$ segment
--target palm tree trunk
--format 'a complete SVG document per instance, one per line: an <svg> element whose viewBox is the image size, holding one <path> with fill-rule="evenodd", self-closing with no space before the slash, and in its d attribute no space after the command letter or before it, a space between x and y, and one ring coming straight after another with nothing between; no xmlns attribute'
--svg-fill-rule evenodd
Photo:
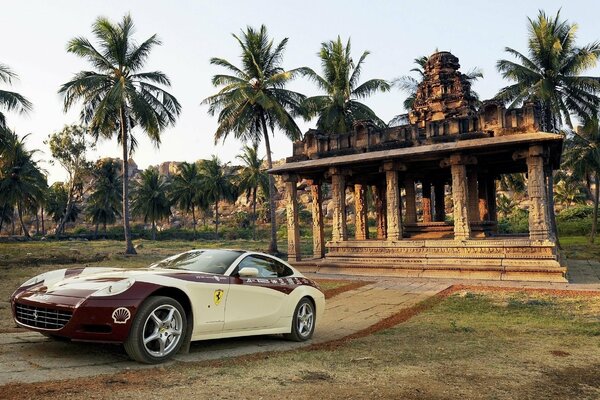
<svg viewBox="0 0 600 400"><path fill-rule="evenodd" d="M7 204L5 203L3 207L1 216L0 217L0 233L1 235L3 224L4 219L6 212Z"/></svg>
<svg viewBox="0 0 600 400"><path fill-rule="evenodd" d="M554 181L552 168L549 164L547 170L546 187L548 203L547 207L550 220L550 226L552 234L558 247L560 248L560 244L557 227L555 211L554 193L553 186Z"/></svg>
<svg viewBox="0 0 600 400"><path fill-rule="evenodd" d="M253 201L252 199L253 205L252 203L253 209L252 219L253 223L253 240L256 240L256 222L257 218L256 211L256 203L257 191L257 187L255 187L254 186L252 195Z"/></svg>
<svg viewBox="0 0 600 400"><path fill-rule="evenodd" d="M107 226L106 222L103 223L103 228L105 240L107 237Z"/></svg>
<svg viewBox="0 0 600 400"><path fill-rule="evenodd" d="M218 239L218 233L219 219L218 202L218 198L215 202L214 208L215 210L215 239L219 240Z"/></svg>
<svg viewBox="0 0 600 400"><path fill-rule="evenodd" d="M269 186L269 200L271 232L270 244L269 245L268 252L272 254L278 254L277 243L276 211L275 208L275 184L273 174L268 174ZM268 169L272 169L272 159L271 150L266 121L264 115L261 118L266 150Z"/></svg>
<svg viewBox="0 0 600 400"><path fill-rule="evenodd" d="M20 201L18 204L17 202L17 209L18 215L20 222L22 230L22 232L25 237L29 239L30 237L30 235L27 229L23 220L22 209Z"/></svg>
<svg viewBox="0 0 600 400"><path fill-rule="evenodd" d="M36 220L36 235L39 235L40 231L40 226L39 213L36 209L36 216L35 214Z"/></svg>
<svg viewBox="0 0 600 400"><path fill-rule="evenodd" d="M129 220L130 216L129 203L129 178L128 174L129 170L128 163L128 136L125 112L123 105L120 108L120 124L122 144L123 168L123 212L124 236L126 243L126 249L125 253L132 255L137 254L133 246L132 241Z"/></svg>
<svg viewBox="0 0 600 400"><path fill-rule="evenodd" d="M193 227L193 239L196 239L196 220L195 211L195 207L192 203L192 209Z"/></svg>
<svg viewBox="0 0 600 400"><path fill-rule="evenodd" d="M11 235L14 236L15 236L15 211L13 211L13 215L11 219Z"/></svg>
<svg viewBox="0 0 600 400"><path fill-rule="evenodd" d="M594 243L595 237L597 232L598 212L599 205L600 189L600 176L597 172L594 179L595 186L594 191L594 202L593 219L592 228L590 236L590 243Z"/></svg>
<svg viewBox="0 0 600 400"><path fill-rule="evenodd" d="M152 220L152 240L155 241L156 239L156 225L154 220Z"/></svg>
<svg viewBox="0 0 600 400"><path fill-rule="evenodd" d="M94 238L96 240L98 236L99 223L98 221L95 225Z"/></svg>
<svg viewBox="0 0 600 400"><path fill-rule="evenodd" d="M45 229L44 214L44 209L45 208L41 207L41 223L42 235L45 235L46 233Z"/></svg>

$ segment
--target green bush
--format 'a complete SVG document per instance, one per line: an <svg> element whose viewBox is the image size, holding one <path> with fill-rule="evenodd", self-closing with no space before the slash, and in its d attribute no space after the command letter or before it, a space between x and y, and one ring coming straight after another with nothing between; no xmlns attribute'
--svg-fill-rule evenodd
<svg viewBox="0 0 600 400"><path fill-rule="evenodd" d="M515 209L509 216L505 218L500 218L498 221L498 229L499 233L515 234L516 233L527 233L529 228L529 214L528 210L520 209Z"/></svg>
<svg viewBox="0 0 600 400"><path fill-rule="evenodd" d="M558 231L560 236L588 236L591 232L592 222L592 218L577 219L574 219L566 221L557 219L557 225Z"/></svg>
<svg viewBox="0 0 600 400"><path fill-rule="evenodd" d="M586 205L578 205L566 208L561 211L557 215L557 221L570 221L576 219L582 219L591 217L593 214L593 207Z"/></svg>

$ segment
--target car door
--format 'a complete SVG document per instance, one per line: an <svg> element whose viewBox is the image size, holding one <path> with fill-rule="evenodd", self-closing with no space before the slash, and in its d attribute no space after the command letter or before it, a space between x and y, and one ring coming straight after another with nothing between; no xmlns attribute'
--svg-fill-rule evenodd
<svg viewBox="0 0 600 400"><path fill-rule="evenodd" d="M281 317L284 302L289 291L289 286L285 279L279 278L278 267L284 265L269 257L253 254L245 257L231 275L229 290L226 302L224 331L238 331L262 329L276 326ZM239 276L236 272L246 267L256 268L259 272L257 277L248 278Z"/></svg>
<svg viewBox="0 0 600 400"><path fill-rule="evenodd" d="M229 290L229 281L228 277L222 276L213 276L208 278L201 276L199 280L194 286L192 293L193 301L198 308L198 312L194 316L195 332L203 334L221 332L224 324L226 302Z"/></svg>

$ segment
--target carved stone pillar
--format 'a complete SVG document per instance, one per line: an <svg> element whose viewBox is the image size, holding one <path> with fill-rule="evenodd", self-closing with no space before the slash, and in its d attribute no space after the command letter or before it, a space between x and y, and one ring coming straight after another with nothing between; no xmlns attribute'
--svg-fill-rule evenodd
<svg viewBox="0 0 600 400"><path fill-rule="evenodd" d="M384 169L386 176L386 190L387 240L390 241L402 239L403 229L402 230L401 211L401 206L400 189L398 175L398 168L393 162L386 162L384 165Z"/></svg>
<svg viewBox="0 0 600 400"><path fill-rule="evenodd" d="M547 194L545 184L543 147L539 145L534 145L529 148L529 152L526 160L528 171L527 187L530 206L529 209L529 235L531 240L545 240L550 238L550 226L547 205Z"/></svg>
<svg viewBox="0 0 600 400"><path fill-rule="evenodd" d="M468 207L468 188L466 168L466 164L473 164L477 162L472 158L466 157L459 154L454 154L440 163L442 167L451 166L452 184L453 214L454 216L454 240L465 240L470 238L470 231Z"/></svg>
<svg viewBox="0 0 600 400"><path fill-rule="evenodd" d="M431 193L431 182L428 180L422 180L422 212L423 222L432 222L432 213L431 208L432 210Z"/></svg>
<svg viewBox="0 0 600 400"><path fill-rule="evenodd" d="M354 187L355 220L355 240L364 240L368 239L368 232L367 209L367 202L365 186L361 184L355 184Z"/></svg>
<svg viewBox="0 0 600 400"><path fill-rule="evenodd" d="M488 183L489 177L480 175L478 181L478 205L479 221L490 221L490 218L488 206Z"/></svg>
<svg viewBox="0 0 600 400"><path fill-rule="evenodd" d="M479 211L478 178L477 171L473 168L468 169L467 183L468 182L468 204L469 222L476 222L480 220Z"/></svg>
<svg viewBox="0 0 600 400"><path fill-rule="evenodd" d="M416 204L416 200L415 183L413 178L407 178L404 180L406 209L405 213L406 217L406 223L417 223Z"/></svg>
<svg viewBox="0 0 600 400"><path fill-rule="evenodd" d="M372 187L374 198L374 202L376 214L377 236L378 240L386 240L386 209L385 200L384 189L382 185L375 185Z"/></svg>
<svg viewBox="0 0 600 400"><path fill-rule="evenodd" d="M445 185L443 181L439 181L435 183L434 190L434 220L440 222L445 221Z"/></svg>
<svg viewBox="0 0 600 400"><path fill-rule="evenodd" d="M343 241L347 240L346 210L345 197L345 179L340 170L336 168L332 168L330 171L332 178L332 201L334 206L333 213L333 218L332 241Z"/></svg>
<svg viewBox="0 0 600 400"><path fill-rule="evenodd" d="M298 213L297 190L296 186L297 182L297 177L294 175L284 175L283 177L285 182L287 225L288 249L288 261L300 261L300 247L299 230Z"/></svg>
<svg viewBox="0 0 600 400"><path fill-rule="evenodd" d="M322 208L322 192L321 185L317 182L313 182L310 187L311 189L312 203L313 247L313 256L316 258L323 258L325 254L323 217Z"/></svg>

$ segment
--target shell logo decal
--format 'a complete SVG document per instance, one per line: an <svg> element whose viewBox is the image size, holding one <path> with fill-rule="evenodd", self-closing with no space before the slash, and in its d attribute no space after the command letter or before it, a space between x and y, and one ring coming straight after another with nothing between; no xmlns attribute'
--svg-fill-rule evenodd
<svg viewBox="0 0 600 400"><path fill-rule="evenodd" d="M219 305L222 300L224 293L225 292L221 289L218 289L214 291L214 301L215 305Z"/></svg>
<svg viewBox="0 0 600 400"><path fill-rule="evenodd" d="M114 323L119 324L124 324L130 319L131 315L130 311L127 308L123 307L119 307L113 311L112 316Z"/></svg>

